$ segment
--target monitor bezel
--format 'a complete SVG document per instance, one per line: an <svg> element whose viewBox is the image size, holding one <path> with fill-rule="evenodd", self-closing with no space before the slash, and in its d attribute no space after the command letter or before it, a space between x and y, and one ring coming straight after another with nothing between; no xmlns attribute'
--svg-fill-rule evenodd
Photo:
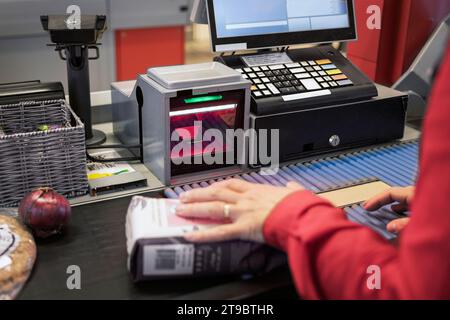
<svg viewBox="0 0 450 320"><path fill-rule="evenodd" d="M354 4L354 0L347 0L347 6L350 19L350 26L347 28L294 32L279 33L259 35L246 36L222 38L218 38L217 33L214 5L213 0L206 0L212 48L212 52L227 52L245 50L253 50L273 48L304 44L314 44L336 42L343 42L357 40L357 35Z"/></svg>

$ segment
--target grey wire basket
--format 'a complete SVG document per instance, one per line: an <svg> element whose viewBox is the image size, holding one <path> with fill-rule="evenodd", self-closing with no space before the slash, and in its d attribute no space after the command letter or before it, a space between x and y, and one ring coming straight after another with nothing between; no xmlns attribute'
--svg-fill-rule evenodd
<svg viewBox="0 0 450 320"><path fill-rule="evenodd" d="M88 184L86 170L86 154L84 125L64 100L55 100L53 101L30 102L8 105L0 105L0 207L16 207L24 196L34 189L41 187L50 187L61 194L69 198L86 194L88 190Z"/></svg>

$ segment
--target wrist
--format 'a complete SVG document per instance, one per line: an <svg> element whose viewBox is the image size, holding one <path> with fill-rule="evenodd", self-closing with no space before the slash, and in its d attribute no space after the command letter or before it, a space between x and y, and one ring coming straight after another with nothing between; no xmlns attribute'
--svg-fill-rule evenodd
<svg viewBox="0 0 450 320"><path fill-rule="evenodd" d="M310 191L306 190L302 190L291 194L284 198L281 202L277 204L266 219L263 226L263 236L266 243L281 249L285 249L288 238L298 226L300 218L308 212L310 208L318 206L334 207L330 202L325 199L321 198Z"/></svg>

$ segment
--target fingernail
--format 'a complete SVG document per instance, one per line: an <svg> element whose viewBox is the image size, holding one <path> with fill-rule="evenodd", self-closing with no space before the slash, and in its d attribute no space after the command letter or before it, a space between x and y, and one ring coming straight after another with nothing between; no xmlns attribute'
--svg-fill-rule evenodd
<svg viewBox="0 0 450 320"><path fill-rule="evenodd" d="M392 226L392 232L394 233L398 233L398 230L397 223L393 223Z"/></svg>
<svg viewBox="0 0 450 320"><path fill-rule="evenodd" d="M183 193L181 193L180 196L180 201L184 202L187 201L188 197L187 192Z"/></svg>
<svg viewBox="0 0 450 320"><path fill-rule="evenodd" d="M185 211L186 207L185 205L178 205L176 208L176 212L177 214L181 214Z"/></svg>

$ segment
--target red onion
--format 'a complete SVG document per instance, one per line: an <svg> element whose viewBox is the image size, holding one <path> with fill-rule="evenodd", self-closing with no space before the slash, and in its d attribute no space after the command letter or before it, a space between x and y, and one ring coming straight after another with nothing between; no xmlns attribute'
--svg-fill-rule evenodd
<svg viewBox="0 0 450 320"><path fill-rule="evenodd" d="M71 208L67 199L50 188L40 188L33 191L24 197L20 203L19 210L19 215L24 223L31 228L36 236L40 238L46 238L51 236L60 232L62 228L68 224L71 213Z"/></svg>

